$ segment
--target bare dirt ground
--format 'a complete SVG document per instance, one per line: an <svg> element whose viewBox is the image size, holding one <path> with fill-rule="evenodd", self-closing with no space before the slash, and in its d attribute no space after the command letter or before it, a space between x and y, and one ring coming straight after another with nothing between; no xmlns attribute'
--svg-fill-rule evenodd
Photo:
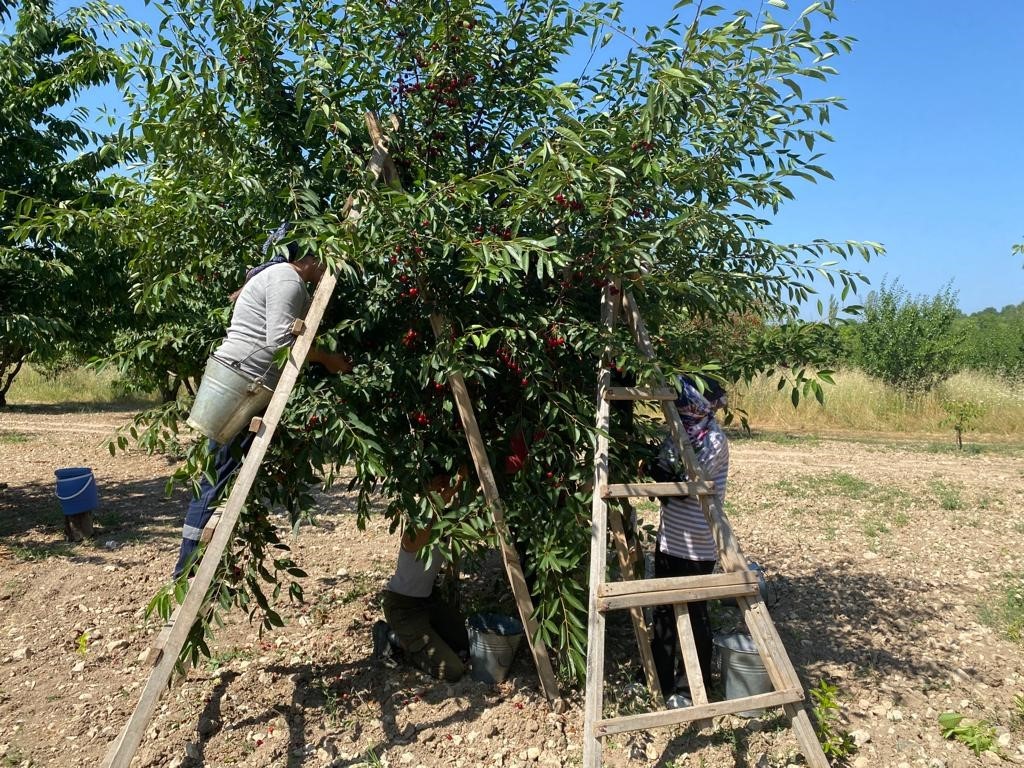
<svg viewBox="0 0 1024 768"><path fill-rule="evenodd" d="M1024 660L1019 646L981 620L1024 575L1024 450L1004 445L966 455L935 451L922 443L806 438L734 441L728 509L744 550L769 573L772 613L806 687L826 678L839 687L840 726L853 732L860 746L849 765L945 768L1024 762L1024 715L1013 699L1024 692ZM370 626L380 615L376 595L388 576L397 543L382 524L359 532L346 495L335 491L326 500L318 528L307 528L293 544L297 559L307 571L306 605L285 608L286 628L260 638L240 615L216 636L213 660L194 669L166 695L138 754L134 766L410 766L579 766L583 720L578 696L564 714L552 714L540 694L528 654L521 653L507 682L493 687L467 680L441 685L409 669L385 670L370 661ZM108 745L127 719L149 672L140 660L157 628L142 621L142 609L173 566L185 501L181 493L166 501L161 492L172 465L167 459L133 453L110 458L102 439L128 416L124 412L26 406L0 414L0 558L0 766L99 766ZM753 719L723 718L706 730L676 728L637 738L616 737L606 747L607 766L770 768L802 763L786 724L771 714ZM67 545L54 492L54 468L93 466L102 494L96 541ZM613 625L608 714L636 710L638 698L628 624ZM962 742L943 740L936 717L947 709L995 726L994 748L977 756Z"/></svg>

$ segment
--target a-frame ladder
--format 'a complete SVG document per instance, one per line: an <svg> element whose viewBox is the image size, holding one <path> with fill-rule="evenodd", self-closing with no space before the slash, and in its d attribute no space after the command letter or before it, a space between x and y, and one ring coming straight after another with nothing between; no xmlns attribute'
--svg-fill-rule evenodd
<svg viewBox="0 0 1024 768"><path fill-rule="evenodd" d="M597 429L592 517L587 675L584 720L584 768L601 768L604 736L692 722L707 723L713 717L760 708L781 707L787 716L805 758L810 768L830 768L802 702L804 697L802 686L763 601L756 576L751 573L713 486L697 460L673 402L678 395L658 370L655 387L611 387L610 348L598 368ZM694 706L607 718L603 716L605 649L605 612L625 608L633 612L635 629L637 609L658 605L674 605L680 646ZM621 525L618 509L610 509L609 501L640 497L666 497L697 496L717 546L723 573L699 576L606 582L609 514L618 550ZM734 596L774 688L772 692L716 702L708 701L686 603ZM657 400L687 471L687 482L614 484L609 482L609 444L610 402L614 400ZM641 353L652 362L656 355L632 294L615 281L603 288L600 321L610 333L614 328L620 312L623 316ZM641 647L642 658L649 683L654 675L649 657Z"/></svg>
<svg viewBox="0 0 1024 768"><path fill-rule="evenodd" d="M206 605L208 593L273 436L336 286L336 277L330 270L321 279L304 320L295 322L292 331L296 338L271 400L263 416L253 420L251 428L255 435L226 501L205 527L202 539L208 544L184 599L162 629L147 656L153 668L132 715L109 749L103 763L104 768L129 768L162 695L170 680L182 649L196 620ZM546 647L537 635L532 605L519 559L508 539L503 510L466 388L461 376L453 375L450 379L478 473L491 509L506 568L536 665L544 694L556 707L560 702L557 683ZM368 179L371 183L397 184L397 173L388 153L387 140L375 116L367 112L366 123L373 146L373 152L367 165ZM351 225L360 219L363 198L358 192L347 200L343 213ZM441 318L432 315L431 320L436 330L440 328Z"/></svg>

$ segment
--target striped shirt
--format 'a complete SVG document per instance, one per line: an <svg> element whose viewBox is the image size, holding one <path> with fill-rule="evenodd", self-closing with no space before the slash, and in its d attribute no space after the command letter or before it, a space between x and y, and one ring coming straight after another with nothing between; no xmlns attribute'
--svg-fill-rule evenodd
<svg viewBox="0 0 1024 768"><path fill-rule="evenodd" d="M710 480L714 482L717 497L724 502L729 464L729 448L727 439L714 417L715 407L723 403L724 397L711 402L684 377L680 396L677 402L677 409L700 464ZM718 553L698 497L663 498L658 539L658 550L677 558L700 561L714 561L718 559ZM668 440L670 452L674 452L674 445Z"/></svg>

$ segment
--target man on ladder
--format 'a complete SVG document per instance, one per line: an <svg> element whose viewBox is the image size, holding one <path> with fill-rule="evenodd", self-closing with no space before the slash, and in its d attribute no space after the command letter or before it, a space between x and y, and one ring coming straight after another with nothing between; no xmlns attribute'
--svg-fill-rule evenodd
<svg viewBox="0 0 1024 768"><path fill-rule="evenodd" d="M232 296L235 304L226 337L214 353L219 360L236 366L245 374L261 378L268 389L272 391L281 375L273 359L280 349L291 345L295 338L292 328L295 321L305 316L311 299L305 284L318 285L325 272L325 265L311 253L300 253L294 240L285 246L278 246L291 227L284 222L265 242L262 252L269 260L249 270L243 287ZM173 572L175 580L193 565L203 530L212 515L212 508L242 461L255 435L247 430L223 445L209 439L209 452L214 458L215 479L202 478L198 494L194 495L187 509L178 559ZM332 373L348 373L353 366L347 357L313 346L306 358L307 362L318 363Z"/></svg>

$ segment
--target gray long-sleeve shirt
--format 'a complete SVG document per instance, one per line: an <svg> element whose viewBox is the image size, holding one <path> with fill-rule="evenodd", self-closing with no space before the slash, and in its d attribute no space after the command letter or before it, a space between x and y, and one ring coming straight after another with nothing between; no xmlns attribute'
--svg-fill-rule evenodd
<svg viewBox="0 0 1024 768"><path fill-rule="evenodd" d="M276 350L292 344L294 337L290 331L294 319L304 317L309 305L309 294L302 279L290 264L283 263L274 265L262 271L246 283L236 301L226 339L213 353L222 360L238 364L245 373L258 377L263 376L268 387L275 387L281 371L272 361Z"/></svg>

